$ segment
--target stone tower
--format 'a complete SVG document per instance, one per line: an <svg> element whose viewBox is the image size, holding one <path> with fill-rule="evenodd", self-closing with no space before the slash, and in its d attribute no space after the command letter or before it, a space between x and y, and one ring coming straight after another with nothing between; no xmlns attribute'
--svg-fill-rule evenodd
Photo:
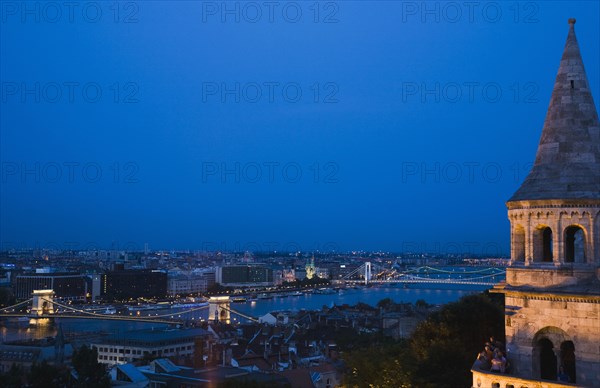
<svg viewBox="0 0 600 388"><path fill-rule="evenodd" d="M494 290L505 294L506 310L505 325L507 357L511 365L509 374L496 374L473 367L473 387L600 387L600 125L588 82L575 33L575 19L569 19L570 27L553 90L533 168L521 186L507 203L511 232L511 261L507 273L506 283L496 286ZM557 381L559 370L568 376L569 386Z"/></svg>
<svg viewBox="0 0 600 388"><path fill-rule="evenodd" d="M231 301L229 296L211 296L209 299L209 310L208 319L209 321L225 323L230 325L230 305Z"/></svg>

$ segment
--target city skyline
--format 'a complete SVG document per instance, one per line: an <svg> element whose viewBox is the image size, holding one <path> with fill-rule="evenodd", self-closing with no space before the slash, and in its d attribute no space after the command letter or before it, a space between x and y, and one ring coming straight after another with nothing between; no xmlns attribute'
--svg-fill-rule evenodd
<svg viewBox="0 0 600 388"><path fill-rule="evenodd" d="M359 387L600 387L600 123L597 112L600 83L600 2L319 1L315 2L167 1L98 2L0 1L0 387L257 386L304 388Z"/></svg>
<svg viewBox="0 0 600 388"><path fill-rule="evenodd" d="M470 10L462 3L451 9L439 2L424 10L419 2L368 5L359 2L300 4L301 19L296 20L292 13L254 14L240 3L225 11L219 2L202 2L166 8L142 2L133 8L104 9L100 20L76 13L72 22L65 17L55 22L42 8L36 16L5 7L2 12L2 110L1 127L2 175L0 231L1 248L59 246L138 247L141 251L147 241L152 249L200 250L207 246L226 251L258 246L270 251L298 245L301 251L429 251L509 255L508 222L504 205L526 176L537 147L566 33L566 17L576 17L580 45L593 94L599 96L598 3L487 3L486 13ZM475 202L478 212L468 211ZM367 28L377 21L379 29Z"/></svg>

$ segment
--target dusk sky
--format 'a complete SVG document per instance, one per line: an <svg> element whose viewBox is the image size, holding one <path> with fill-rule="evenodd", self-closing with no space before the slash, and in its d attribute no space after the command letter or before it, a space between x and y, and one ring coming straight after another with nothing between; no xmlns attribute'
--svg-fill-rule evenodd
<svg viewBox="0 0 600 388"><path fill-rule="evenodd" d="M212 2L192 1L74 2L71 8L60 2L1 2L0 224L1 249L32 247L142 249L146 242L151 249L264 250L370 250L509 254L509 227L505 202L521 184L533 162L571 17L578 19L575 28L596 106L600 110L600 7L598 1L481 2L361 1L313 2Z"/></svg>

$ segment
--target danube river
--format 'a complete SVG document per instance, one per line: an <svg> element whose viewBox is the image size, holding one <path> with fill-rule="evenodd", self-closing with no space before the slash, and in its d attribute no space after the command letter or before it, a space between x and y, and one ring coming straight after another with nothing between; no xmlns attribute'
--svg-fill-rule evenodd
<svg viewBox="0 0 600 388"><path fill-rule="evenodd" d="M298 296L276 297L272 299L260 299L256 301L243 303L232 303L230 308L256 318L269 312L286 310L297 311L302 309L309 310L320 309L324 306L330 307L344 304L353 305L360 302L375 306L379 300L389 298L396 302L409 302L413 303L420 299L424 300L430 304L443 304L454 301L465 295L481 292L490 287L481 286L430 284L412 284L406 289L402 285L392 286L380 286L343 289L333 294L323 294L309 293ZM154 323L124 322L109 321L97 319L63 319L57 318L55 323L60 323L65 335L86 335L83 333L121 333L128 330L158 328L166 325ZM58 324L48 327L18 327L14 326L0 327L1 342L19 339L40 338L56 335ZM145 311L143 315L162 315L170 314L174 317L179 317L196 320L207 319L208 313L207 309L185 314L180 313L191 308L167 308ZM232 322L246 321L232 313Z"/></svg>

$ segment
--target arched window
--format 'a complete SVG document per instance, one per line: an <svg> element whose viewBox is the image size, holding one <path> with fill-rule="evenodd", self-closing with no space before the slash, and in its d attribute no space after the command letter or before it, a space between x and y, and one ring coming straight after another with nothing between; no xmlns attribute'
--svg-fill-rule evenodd
<svg viewBox="0 0 600 388"><path fill-rule="evenodd" d="M557 358L554 352L554 348L553 344L548 338L543 338L538 341L537 345L539 349L540 375L541 379L553 380L557 380Z"/></svg>
<svg viewBox="0 0 600 388"><path fill-rule="evenodd" d="M571 340L562 342L560 347L561 353L561 365L565 373L569 378L569 383L576 383L576 371L575 348L574 344Z"/></svg>
<svg viewBox="0 0 600 388"><path fill-rule="evenodd" d="M585 255L585 235L583 230L580 226L573 225L566 228L564 233L565 241L565 262L570 262L585 263L586 260Z"/></svg>
<svg viewBox="0 0 600 388"><path fill-rule="evenodd" d="M553 262L553 240L552 231L550 227L546 226L539 226L534 232L534 249L533 256L534 261L543 262Z"/></svg>
<svg viewBox="0 0 600 388"><path fill-rule="evenodd" d="M513 248L513 258L512 256L513 261L523 262L525 259L525 229L519 225L515 225L513 232L513 242L512 240Z"/></svg>
<svg viewBox="0 0 600 388"><path fill-rule="evenodd" d="M553 261L552 240L552 230L548 227L543 229L543 258L542 258L544 262L551 262Z"/></svg>

